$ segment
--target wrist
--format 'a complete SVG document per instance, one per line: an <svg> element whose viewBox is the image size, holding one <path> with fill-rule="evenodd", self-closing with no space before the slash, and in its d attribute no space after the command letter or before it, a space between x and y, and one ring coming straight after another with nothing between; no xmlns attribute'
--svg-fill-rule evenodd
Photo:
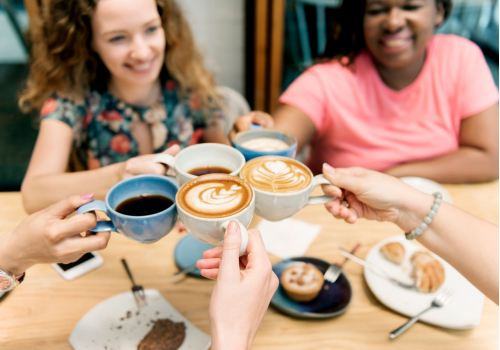
<svg viewBox="0 0 500 350"><path fill-rule="evenodd" d="M217 328L214 321L211 321L212 350L247 350L251 348L251 341L249 336L245 336L244 332L241 332L235 329L223 331L223 330Z"/></svg>
<svg viewBox="0 0 500 350"><path fill-rule="evenodd" d="M11 231L2 236L0 239L0 270L1 270L10 275L20 275L24 273L27 269L33 265L27 261L22 261L21 252L17 251L15 247L11 243L9 237L15 232Z"/></svg>
<svg viewBox="0 0 500 350"><path fill-rule="evenodd" d="M427 214L434 201L434 197L432 195L424 193L419 191L415 191L415 193L407 197L408 199L404 205L402 209L400 209L400 214L396 223L404 232L410 232L421 224L423 219Z"/></svg>

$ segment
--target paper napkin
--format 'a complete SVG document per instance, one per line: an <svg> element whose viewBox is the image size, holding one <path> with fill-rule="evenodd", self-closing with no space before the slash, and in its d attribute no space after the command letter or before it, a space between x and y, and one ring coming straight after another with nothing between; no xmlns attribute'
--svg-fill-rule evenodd
<svg viewBox="0 0 500 350"><path fill-rule="evenodd" d="M306 251L321 230L321 225L316 225L293 219L286 219L279 222L270 222L263 219L256 227L261 232L266 249L268 253L275 255L283 259L294 257L303 256Z"/></svg>

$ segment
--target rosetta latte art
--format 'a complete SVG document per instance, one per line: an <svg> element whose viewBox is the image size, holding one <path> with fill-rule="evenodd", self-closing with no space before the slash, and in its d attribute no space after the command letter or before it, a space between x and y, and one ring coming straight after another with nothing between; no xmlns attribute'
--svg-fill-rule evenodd
<svg viewBox="0 0 500 350"><path fill-rule="evenodd" d="M246 202L245 197L247 191L240 186L233 183L223 184L225 183L207 182L193 187L186 193L185 200L186 204L190 207L201 213L215 215L219 213L224 213L236 211Z"/></svg>
<svg viewBox="0 0 500 350"><path fill-rule="evenodd" d="M293 164L286 163L279 160L267 161L254 167L249 174L249 182L258 188L274 192L287 192L300 190L306 187L309 183L309 175L304 169Z"/></svg>

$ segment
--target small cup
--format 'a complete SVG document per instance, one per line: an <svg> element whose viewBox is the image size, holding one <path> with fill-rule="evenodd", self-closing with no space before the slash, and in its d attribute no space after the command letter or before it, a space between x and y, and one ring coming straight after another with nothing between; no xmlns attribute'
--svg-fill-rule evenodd
<svg viewBox="0 0 500 350"><path fill-rule="evenodd" d="M310 196L316 186L324 184L332 184L322 174L314 176L308 167L301 163L293 159L289 159L284 157L270 156L272 157L263 157L253 160L245 165L241 172L241 176L245 181L245 167L250 165L249 163L267 158L275 160L282 158L283 161L295 163L304 168L309 174L311 180L308 186L296 192L277 193L261 190L252 185L252 181L247 181L252 187L255 193L255 214L269 221L280 221L294 215L305 206L316 204L323 204L333 200L337 197L331 197L326 195L313 197Z"/></svg>
<svg viewBox="0 0 500 350"><path fill-rule="evenodd" d="M271 155L282 156L290 158L295 158L297 150L297 139L292 135L291 135L277 131L260 129L255 129L253 130L240 132L235 135L232 141L234 147L242 153L247 161L257 157ZM268 138L281 140L286 143L289 147L285 149L268 151L256 150L242 146L243 143L258 138Z"/></svg>
<svg viewBox="0 0 500 350"><path fill-rule="evenodd" d="M177 207L175 201L175 197L179 188L178 184L174 180L164 176L154 175L139 175L124 180L114 185L106 194L105 201L95 200L78 208L77 214L84 214L91 211L103 211L110 219L110 221L98 221L96 227L90 230L92 232L100 232L107 231L118 232L135 241L143 243L150 243L155 242L168 234L175 226L178 220ZM171 199L174 203L168 208L155 214L142 216L133 216L125 215L115 211L116 207L125 200L145 193L152 194L161 195Z"/></svg>
<svg viewBox="0 0 500 350"><path fill-rule="evenodd" d="M245 158L239 151L229 146L215 143L205 143L187 147L179 152L175 157L167 154L159 154L152 161L164 164L175 171L175 177L178 183L182 186L187 182L198 177L188 172L194 169L204 167L220 167L225 168L231 171L230 175L237 176L245 163Z"/></svg>
<svg viewBox="0 0 500 350"><path fill-rule="evenodd" d="M225 232L231 220L235 220L238 224L240 229L242 242L240 248L240 256L246 254L249 236L246 229L250 224L252 220L255 207L255 194L251 186L247 185L251 191L252 197L250 202L244 209L233 215L217 218L210 218L200 217L187 212L180 203L178 196L182 191L184 186L190 186L190 183L199 179L216 176L229 177L234 177L240 181L244 181L241 178L225 174L211 174L207 175L203 175L183 185L177 194L176 199L177 207L180 219L186 229L193 237L201 242L214 246L222 246Z"/></svg>

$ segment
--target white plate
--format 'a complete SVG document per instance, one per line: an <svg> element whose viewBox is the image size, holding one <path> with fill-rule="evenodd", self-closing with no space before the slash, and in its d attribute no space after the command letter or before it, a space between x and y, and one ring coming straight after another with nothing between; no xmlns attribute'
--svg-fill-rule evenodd
<svg viewBox="0 0 500 350"><path fill-rule="evenodd" d="M70 335L69 341L75 350L101 349L114 350L136 350L140 342L152 328L154 324L151 320L168 318L175 322L184 322L186 329L186 336L179 350L208 350L211 344L211 338L185 319L156 289L146 289L147 306L142 308L139 313L131 292L122 293L107 299L94 307L82 317ZM126 316L128 311L132 312L130 318Z"/></svg>
<svg viewBox="0 0 500 350"><path fill-rule="evenodd" d="M417 177L401 177L400 179L407 184L424 193L432 194L435 192L440 192L443 196L443 200L451 204L453 203L452 197L450 194L443 186L436 182L425 178Z"/></svg>
<svg viewBox="0 0 500 350"><path fill-rule="evenodd" d="M412 317L431 305L432 300L445 288L454 292L449 304L441 308L433 308L421 317L421 321L431 324L452 329L469 329L479 325L485 296L471 284L456 270L442 259L433 254L443 265L445 270L445 280L442 286L435 293L421 293L417 291L404 289L395 285L371 270L364 268L364 273L368 286L379 301L388 307L404 315ZM382 268L395 278L403 282L414 283L409 276L412 270L410 259L414 252L425 249L410 242L403 237L398 235L384 240L375 245L367 255L366 260ZM385 259L380 252L380 246L390 242L399 242L405 247L406 255L401 265L397 265Z"/></svg>

